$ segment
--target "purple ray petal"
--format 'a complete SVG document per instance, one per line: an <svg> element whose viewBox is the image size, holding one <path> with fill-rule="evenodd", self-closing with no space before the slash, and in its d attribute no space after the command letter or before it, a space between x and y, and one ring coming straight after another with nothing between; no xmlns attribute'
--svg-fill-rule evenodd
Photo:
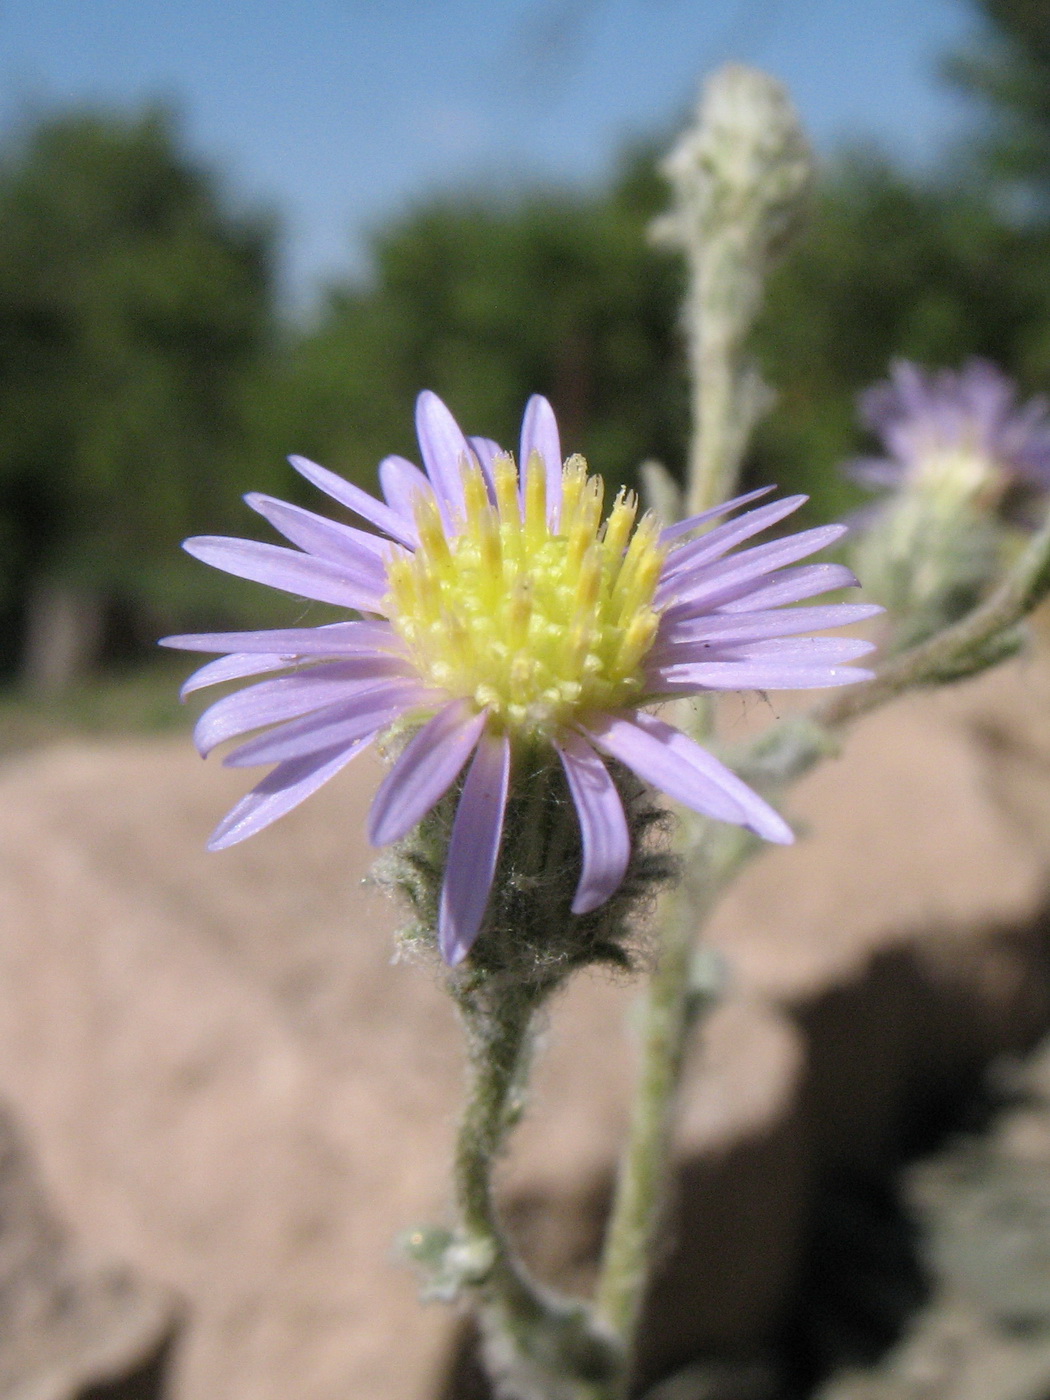
<svg viewBox="0 0 1050 1400"><path fill-rule="evenodd" d="M679 644L668 653L666 661L650 659L650 672L656 675L659 670L690 663L708 663L717 664L774 659L790 664L809 665L839 665L856 659L874 650L874 643L863 639L814 637L781 637L754 640L727 645L720 640L705 640Z"/></svg>
<svg viewBox="0 0 1050 1400"><path fill-rule="evenodd" d="M472 456L469 443L445 404L432 391L424 390L416 400L416 429L425 468L435 492L445 526L453 526L464 511L464 499L461 463Z"/></svg>
<svg viewBox="0 0 1050 1400"><path fill-rule="evenodd" d="M733 614L777 607L797 602L822 593L846 587L858 587L860 582L845 564L822 563L783 570L769 576L766 582L734 599L720 605L720 612Z"/></svg>
<svg viewBox="0 0 1050 1400"><path fill-rule="evenodd" d="M661 545L666 545L703 524L739 508L770 493L776 486L767 486L750 492L668 526L661 531L660 538Z"/></svg>
<svg viewBox="0 0 1050 1400"><path fill-rule="evenodd" d="M600 748L618 759L643 779L684 805L704 815L742 825L770 841L789 845L795 837L778 813L713 756L680 731L653 716L640 711L632 716L603 716L584 729Z"/></svg>
<svg viewBox="0 0 1050 1400"><path fill-rule="evenodd" d="M182 546L193 557L233 575L314 600L372 612L380 612L383 589L376 589L373 577L295 550L256 541L222 537L199 536L187 539Z"/></svg>
<svg viewBox="0 0 1050 1400"><path fill-rule="evenodd" d="M177 635L161 639L157 645L190 651L213 652L273 653L286 659L298 656L333 656L370 651L404 653L405 644L389 623L368 620L328 624L312 628L295 628L237 632Z"/></svg>
<svg viewBox="0 0 1050 1400"><path fill-rule="evenodd" d="M210 662L193 672L180 688L180 699L185 700L189 694L212 685L263 673L286 669L291 662L287 655L268 655L263 653L240 654L236 653Z"/></svg>
<svg viewBox="0 0 1050 1400"><path fill-rule="evenodd" d="M326 494L402 543L414 547L418 542L418 535L413 521L358 487L325 468L301 456L291 456L288 460L297 472Z"/></svg>
<svg viewBox="0 0 1050 1400"><path fill-rule="evenodd" d="M453 825L440 904L438 936L442 957L453 967L467 955L479 932L488 902L501 840L510 774L510 743L506 734L483 733L465 782Z"/></svg>
<svg viewBox="0 0 1050 1400"><path fill-rule="evenodd" d="M398 455L390 455L380 462L378 472L381 488L388 504L405 519L414 523L416 499L421 492L424 496L432 495L431 487L425 475L414 463Z"/></svg>
<svg viewBox="0 0 1050 1400"><path fill-rule="evenodd" d="M354 571L373 578L375 588L385 587L385 572L384 561L393 547L388 539L327 518L261 493L248 493L244 498L247 504L266 519L287 539L309 553L339 565L347 564Z"/></svg>
<svg viewBox="0 0 1050 1400"><path fill-rule="evenodd" d="M846 566L835 564L817 564L785 569L741 585L712 606L706 603L697 605L689 601L670 604L663 612L663 623L669 627L710 615L734 615L772 608L791 603L838 588L858 586L858 580Z"/></svg>
<svg viewBox="0 0 1050 1400"><path fill-rule="evenodd" d="M433 692L425 690L417 682L400 679L366 684L355 690L349 689L340 701L290 720L239 746L223 759L224 766L246 767L295 759L339 745L344 745L386 728L406 711L433 699Z"/></svg>
<svg viewBox="0 0 1050 1400"><path fill-rule="evenodd" d="M846 532L846 527L836 524L808 530L746 550L729 560L703 564L694 570L690 568L659 586L656 593L657 605L669 600L713 608L723 599L733 599L740 587L807 556L839 540Z"/></svg>
<svg viewBox="0 0 1050 1400"><path fill-rule="evenodd" d="M506 455L499 443L492 439L475 435L471 435L468 440L483 469L490 472L495 458L502 455Z"/></svg>
<svg viewBox="0 0 1050 1400"><path fill-rule="evenodd" d="M630 836L620 796L601 758L582 736L569 731L564 731L555 745L564 768L579 820L582 846L582 865L580 878L571 908L574 914L587 913L603 904L622 883L630 857Z"/></svg>
<svg viewBox="0 0 1050 1400"><path fill-rule="evenodd" d="M489 489L491 500L495 500L493 465L496 458L502 455L506 455L500 444L491 439L478 436L471 436L468 441L479 461Z"/></svg>
<svg viewBox="0 0 1050 1400"><path fill-rule="evenodd" d="M668 656L680 644L711 639L721 645L810 632L857 623L882 613L883 609L878 604L829 604L821 606L704 615L662 625L652 652Z"/></svg>
<svg viewBox="0 0 1050 1400"><path fill-rule="evenodd" d="M785 661L757 661L689 663L661 668L657 675L660 691L665 694L690 693L698 689L727 690L775 690L827 688L870 680L874 673L863 668L795 664Z"/></svg>
<svg viewBox="0 0 1050 1400"><path fill-rule="evenodd" d="M370 811L368 833L372 845L381 846L400 839L435 805L456 779L475 747L488 719L488 710L475 714L469 701L457 700L440 711L412 738L377 791Z"/></svg>
<svg viewBox="0 0 1050 1400"><path fill-rule="evenodd" d="M667 557L662 576L662 581L680 573L684 568L692 569L722 557L737 545L779 522L800 508L809 498L804 495L795 495L746 513L743 517L720 525L706 534L675 549Z"/></svg>
<svg viewBox="0 0 1050 1400"><path fill-rule="evenodd" d="M352 744L279 765L233 807L212 834L207 844L210 851L218 851L243 841L277 820L305 800L326 783L364 749L372 740L367 738Z"/></svg>
<svg viewBox="0 0 1050 1400"><path fill-rule="evenodd" d="M401 659L366 656L312 666L288 676L254 685L218 700L200 716L193 735L200 751L204 756L218 744L256 728L294 718L337 702L404 668Z"/></svg>
<svg viewBox="0 0 1050 1400"><path fill-rule="evenodd" d="M811 660L823 665L835 665L852 661L875 650L875 643L866 639L847 637L821 637L805 636L774 638L740 644L729 648L730 659L753 660L776 658L786 661L797 659L801 664L809 664Z"/></svg>
<svg viewBox="0 0 1050 1400"><path fill-rule="evenodd" d="M560 519L562 476L562 457L559 432L553 409L547 399L540 395L533 395L527 403L521 429L519 464L521 472L521 487L524 492L525 477L532 452L538 452L543 462L546 478L547 517L552 529L557 529Z"/></svg>

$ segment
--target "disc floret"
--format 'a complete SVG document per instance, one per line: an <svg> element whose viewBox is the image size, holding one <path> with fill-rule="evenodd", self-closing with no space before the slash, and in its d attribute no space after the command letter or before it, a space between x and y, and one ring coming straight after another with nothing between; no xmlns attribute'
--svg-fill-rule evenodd
<svg viewBox="0 0 1050 1400"><path fill-rule="evenodd" d="M589 476L582 456L569 457L562 471L560 509L548 508L546 471L537 453L526 463L524 492L520 490L517 467L509 453L493 459L491 492L477 461L461 461L464 510L448 530L432 494L420 492L414 509L420 543L413 553L399 549L387 564L389 617L408 645L418 672L428 683L489 712L492 723L526 740L548 737L576 717L637 704L644 691L643 660L655 637L659 618L652 601L665 555L657 522L648 514L635 524L639 504L634 493L622 488L603 523L604 484L600 476Z"/></svg>

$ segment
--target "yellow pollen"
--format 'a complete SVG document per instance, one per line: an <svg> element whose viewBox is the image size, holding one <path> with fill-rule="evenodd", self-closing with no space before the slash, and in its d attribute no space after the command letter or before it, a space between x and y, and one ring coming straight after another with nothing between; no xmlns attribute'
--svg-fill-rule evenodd
<svg viewBox="0 0 1050 1400"><path fill-rule="evenodd" d="M550 737L558 727L590 711L609 711L637 701L644 692L643 662L656 634L658 618L652 602L664 556L657 522L648 514L635 526L638 504L635 494L621 489L604 524L601 519L604 487L600 477L589 477L583 457L570 457L562 470L560 519L556 530L549 524L546 473L540 454L533 452L525 465L523 491L513 459L502 455L493 462L494 503L477 461L462 461L464 508L455 530L446 535L434 500L421 492L415 507L420 543L414 554L395 546L388 562L388 616L409 647L422 679L491 711L497 723L525 738Z"/></svg>

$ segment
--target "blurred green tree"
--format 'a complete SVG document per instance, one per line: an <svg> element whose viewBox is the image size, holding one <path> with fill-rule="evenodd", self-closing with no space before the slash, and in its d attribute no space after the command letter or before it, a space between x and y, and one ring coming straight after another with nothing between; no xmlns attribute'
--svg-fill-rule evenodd
<svg viewBox="0 0 1050 1400"><path fill-rule="evenodd" d="M185 603L176 546L194 528L214 529L229 518L245 470L248 390L272 336L271 225L267 219L234 212L222 200L216 181L181 152L173 117L161 109L132 118L79 113L41 122L12 143L0 158L0 513L6 523L0 546L7 636L20 649L28 678L45 687L60 685L93 647L115 605L139 635L178 620Z"/></svg>
<svg viewBox="0 0 1050 1400"><path fill-rule="evenodd" d="M435 200L384 229L374 243L375 274L371 285L333 289L316 326L291 348L281 394L268 399L274 456L291 445L368 484L385 452L414 453L409 409L419 386L435 387L469 426L513 446L521 407L529 392L545 392L555 404L567 449L582 450L611 483L631 482L642 459L654 455L679 472L689 425L677 320L684 274L676 258L649 246L646 226L667 200L651 151L637 150L624 160L606 192L593 195L532 195L510 202L480 198ZM876 156L857 152L832 164L820 183L807 233L774 278L769 303L756 336L756 355L779 397L776 410L761 427L748 478L812 493L814 517L839 513L858 499L838 465L861 448L853 401L858 390L885 374L891 356L904 355L935 365L982 353L1037 381L1047 322L1045 294L1037 295L1038 259L1028 234L1009 225L979 186L957 180L910 177Z"/></svg>
<svg viewBox="0 0 1050 1400"><path fill-rule="evenodd" d="M982 34L966 49L949 57L945 70L960 88L981 100L990 122L985 139L978 144L975 154L986 173L1010 196L1012 216L1023 220L1050 221L1050 9L1044 0L974 0L984 22Z"/></svg>
<svg viewBox="0 0 1050 1400"><path fill-rule="evenodd" d="M374 277L369 286L332 289L316 326L294 346L271 431L286 451L290 445L367 484L374 481L377 461L392 450L416 456L411 427L411 405L420 387L429 386L444 396L464 424L515 449L522 407L532 391L548 394L558 413L567 450L581 450L612 482L629 481L643 456L660 454L676 465L682 460L687 407L675 326L682 274L674 258L647 248L646 226L665 198L650 154L635 151L625 158L609 191L598 194L540 193L509 200L476 196L433 200L386 228L373 241Z"/></svg>
<svg viewBox="0 0 1050 1400"><path fill-rule="evenodd" d="M1004 219L986 188L972 180L910 176L875 155L856 153L835 162L821 180L808 230L774 279L756 341L763 370L779 394L776 408L760 428L748 480L769 480L813 494L813 514L838 515L859 498L839 470L839 463L862 448L854 413L858 390L885 375L891 358L902 356L930 366L958 364L973 354L988 357L1037 388L1050 364L1043 359L1050 303L1042 284L1040 242Z"/></svg>

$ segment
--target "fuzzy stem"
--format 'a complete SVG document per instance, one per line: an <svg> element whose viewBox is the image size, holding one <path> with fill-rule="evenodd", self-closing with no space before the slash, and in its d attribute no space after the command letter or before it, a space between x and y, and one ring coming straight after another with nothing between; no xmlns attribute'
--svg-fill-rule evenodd
<svg viewBox="0 0 1050 1400"><path fill-rule="evenodd" d="M459 1129L455 1160L456 1193L464 1230L470 1236L493 1244L498 1260L510 1257L494 1206L490 1176L512 1118L514 1092L529 1052L529 1031L534 1007L528 1003L508 1006L498 1017L479 1014L476 1005L465 1001L460 1003L472 1032L470 1050L470 1085L466 1105Z"/></svg>
<svg viewBox="0 0 1050 1400"><path fill-rule="evenodd" d="M674 1107L689 1035L702 1008L689 977L697 932L723 888L756 841L738 828L697 819L690 822L682 881L667 894L661 910L661 955L646 995L641 1062L626 1150L621 1165L596 1294L597 1309L621 1340L626 1361L617 1378L587 1390L585 1400L620 1400L628 1391L637 1330L646 1293L654 1248L663 1216L672 1145Z"/></svg>
<svg viewBox="0 0 1050 1400"><path fill-rule="evenodd" d="M734 316L721 293L725 268L710 266L711 259L691 268L693 283L687 302L686 321L693 422L703 421L705 431L693 435L688 466L688 489L685 514L692 516L732 496L742 457L740 422L746 410L738 401L743 337L740 322L746 323L746 314Z"/></svg>
<svg viewBox="0 0 1050 1400"><path fill-rule="evenodd" d="M476 1285L487 1365L503 1396L519 1400L568 1400L577 1381L602 1379L621 1367L619 1349L607 1330L595 1323L586 1305L561 1298L540 1286L517 1258L503 1230L493 1198L492 1173L507 1134L519 1117L521 1088L529 1058L533 1015L546 990L538 990L532 998L491 1000L463 991L457 996L468 1032L471 1082L458 1137L455 1161L455 1183L464 1242L469 1250L492 1262Z"/></svg>

